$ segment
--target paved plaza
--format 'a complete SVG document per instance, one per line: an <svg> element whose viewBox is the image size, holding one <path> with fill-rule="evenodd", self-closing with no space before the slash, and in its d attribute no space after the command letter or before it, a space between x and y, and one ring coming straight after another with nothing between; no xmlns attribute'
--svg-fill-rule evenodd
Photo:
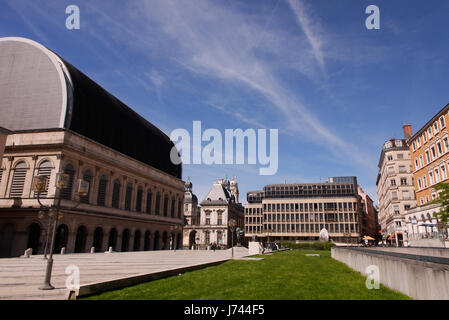
<svg viewBox="0 0 449 320"><path fill-rule="evenodd" d="M45 272L46 262L41 254L30 258L20 258L0 259L0 299L17 300L39 299L52 300L62 300L68 298L68 291L65 284L67 277L65 273L67 266L76 265L80 271L80 282L81 288L85 285L132 277L145 274L149 274L181 268L186 268L199 265L227 260L231 258L231 250L208 251L204 250L198 251L189 250L165 251L130 252L118 253L73 254L61 255L54 255L54 264L51 284L57 289L48 291L38 290L39 286L43 283ZM241 258L248 255L248 250L244 248L234 248L234 258Z"/></svg>

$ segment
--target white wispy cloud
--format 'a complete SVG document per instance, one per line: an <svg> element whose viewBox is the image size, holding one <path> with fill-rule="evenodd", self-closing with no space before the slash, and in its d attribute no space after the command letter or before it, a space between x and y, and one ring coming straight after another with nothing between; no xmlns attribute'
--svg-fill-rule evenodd
<svg viewBox="0 0 449 320"><path fill-rule="evenodd" d="M325 73L325 63L323 51L323 44L322 33L319 28L317 24L314 20L309 17L309 9L306 5L302 0L288 0L288 3L292 9L296 17L297 22L302 29L309 43L313 50L314 56L320 67L323 73Z"/></svg>

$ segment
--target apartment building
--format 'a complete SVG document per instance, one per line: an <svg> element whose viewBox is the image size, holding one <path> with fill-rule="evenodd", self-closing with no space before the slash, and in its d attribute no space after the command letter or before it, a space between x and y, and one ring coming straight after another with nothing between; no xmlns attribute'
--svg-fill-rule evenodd
<svg viewBox="0 0 449 320"><path fill-rule="evenodd" d="M379 213L378 218L381 228L384 240L397 241L397 244L403 240L404 215L407 210L416 206L416 200L414 186L413 170L412 168L410 152L405 139L395 139L394 138L385 142L382 149L378 165L379 171L376 183L379 202Z"/></svg>
<svg viewBox="0 0 449 320"><path fill-rule="evenodd" d="M406 214L406 220L409 238L411 242L426 240L431 246L432 238L435 245L440 245L440 236L437 226L438 220L435 214L439 212L439 205L431 202L438 197L438 191L434 188L438 183L449 183L449 130L448 126L449 118L449 104L443 108L413 135L411 125L404 126L404 131L407 131L409 150L411 154L417 204L417 208L408 210ZM447 229L442 237L447 237Z"/></svg>

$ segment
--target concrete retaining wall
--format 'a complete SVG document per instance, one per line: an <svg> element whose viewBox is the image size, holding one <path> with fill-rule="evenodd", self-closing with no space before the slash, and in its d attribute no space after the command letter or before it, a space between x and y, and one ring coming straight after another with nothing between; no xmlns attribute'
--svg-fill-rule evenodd
<svg viewBox="0 0 449 320"><path fill-rule="evenodd" d="M428 256L449 258L449 249L444 248L426 247L402 247L398 248L394 247L377 247L373 248L365 248L368 250L380 251L400 253L419 255Z"/></svg>
<svg viewBox="0 0 449 320"><path fill-rule="evenodd" d="M449 259L445 258L436 258L425 256L379 251L372 249L346 248L334 247L331 250L331 257L344 263L353 269L366 275L365 269L372 264L379 268L380 276L380 282L384 285L390 288L401 292L415 299L424 300L434 299L435 300L449 300ZM422 261L424 260L430 260L434 262Z"/></svg>

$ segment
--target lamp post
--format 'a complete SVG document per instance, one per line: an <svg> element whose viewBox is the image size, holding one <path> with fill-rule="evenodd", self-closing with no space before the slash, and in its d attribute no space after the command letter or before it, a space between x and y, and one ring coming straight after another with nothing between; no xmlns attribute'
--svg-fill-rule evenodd
<svg viewBox="0 0 449 320"><path fill-rule="evenodd" d="M234 257L233 242L233 236L235 228L237 225L237 223L235 219L230 219L229 221L229 225L231 232L231 244L232 258Z"/></svg>
<svg viewBox="0 0 449 320"><path fill-rule="evenodd" d="M38 289L45 290L51 290L55 288L50 284L53 264L53 254L55 242L56 230L58 220L63 216L59 214L61 203L61 193L63 189L67 187L70 179L69 175L64 173L57 173L56 178L56 184L57 194L56 198L57 202L56 205L46 206L41 203L40 194L47 189L48 183L48 177L42 176L38 176L34 177L33 189L37 194L37 199L41 207L48 210L49 224L47 235L47 240L44 257L46 257L48 244L50 237L50 230L52 229L50 250L50 254L47 260L45 279L43 285ZM79 181L79 196L83 196L87 195L89 187L89 183L81 179ZM41 210L39 216L43 218L45 213ZM52 224L52 219L54 216L53 225ZM80 204L78 203L74 208L75 208Z"/></svg>

